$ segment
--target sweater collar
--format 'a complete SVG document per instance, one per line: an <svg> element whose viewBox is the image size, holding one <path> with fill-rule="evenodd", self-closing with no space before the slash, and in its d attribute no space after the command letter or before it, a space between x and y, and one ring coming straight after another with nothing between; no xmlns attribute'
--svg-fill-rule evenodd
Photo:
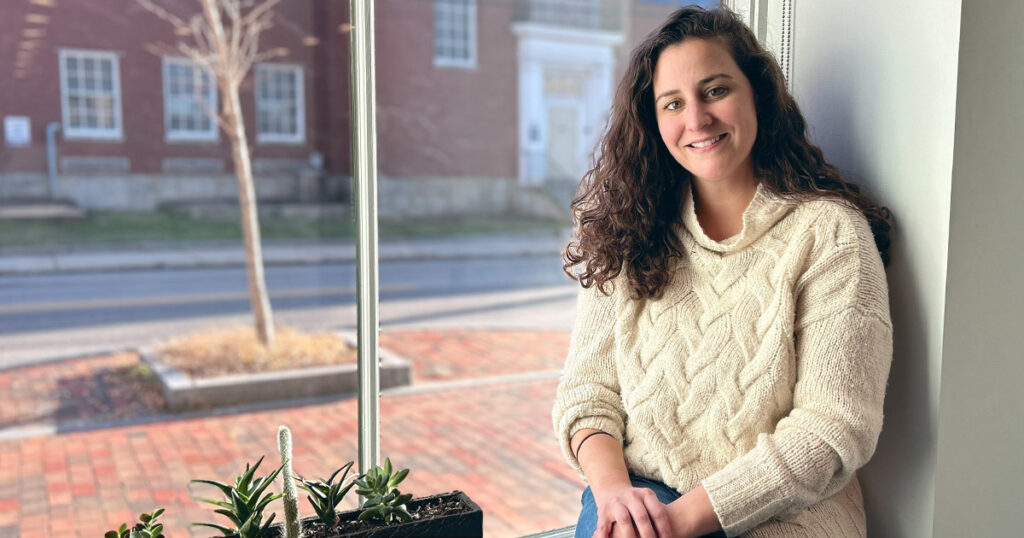
<svg viewBox="0 0 1024 538"><path fill-rule="evenodd" d="M697 219L692 187L685 189L682 218L683 226L700 246L713 251L724 253L738 251L750 245L761 237L796 205L795 201L784 198L772 192L759 183L754 196L742 215L743 225L741 232L720 242L709 238L704 232Z"/></svg>

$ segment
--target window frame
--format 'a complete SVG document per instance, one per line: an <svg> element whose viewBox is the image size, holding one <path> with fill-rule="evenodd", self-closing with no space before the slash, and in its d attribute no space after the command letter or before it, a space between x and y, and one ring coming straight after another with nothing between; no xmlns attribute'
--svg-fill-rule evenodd
<svg viewBox="0 0 1024 538"><path fill-rule="evenodd" d="M433 8L434 22L432 35L433 57L434 67L449 67L473 69L477 67L478 47L478 35L477 0L466 0L466 17L467 23L466 34L468 58L458 58L439 56L437 43L440 26L437 12L438 4L446 3L454 6L454 0L433 0Z"/></svg>
<svg viewBox="0 0 1024 538"><path fill-rule="evenodd" d="M302 144L306 142L305 93L304 68L302 64L280 63L271 63L259 63L254 66L254 89L256 142L260 144ZM268 72L290 72L296 79L296 116L295 121L297 133L293 134L271 133L262 132L260 128L260 116L261 108L266 105L260 95L260 85L263 77Z"/></svg>
<svg viewBox="0 0 1024 538"><path fill-rule="evenodd" d="M165 141L170 142L219 142L219 124L216 116L219 104L217 87L212 73L204 70L193 60L183 57L163 56L162 61L164 123ZM210 129L205 131L171 130L170 84L169 69L172 65L185 66L201 70L209 79L209 90L206 96L207 101L210 105L207 111L210 116ZM175 98L182 98L180 95Z"/></svg>
<svg viewBox="0 0 1024 538"><path fill-rule="evenodd" d="M58 50L59 78L61 97L61 108L62 130L66 139L120 141L124 140L122 97L119 66L120 54L116 51L88 49L62 48ZM67 62L70 57L74 57L81 61L88 59L104 62L109 61L111 65L111 85L110 96L113 100L112 113L114 126L110 128L98 128L71 126L70 90L68 86L68 75ZM95 95L101 92L106 96L106 90L83 90L75 89L76 95Z"/></svg>

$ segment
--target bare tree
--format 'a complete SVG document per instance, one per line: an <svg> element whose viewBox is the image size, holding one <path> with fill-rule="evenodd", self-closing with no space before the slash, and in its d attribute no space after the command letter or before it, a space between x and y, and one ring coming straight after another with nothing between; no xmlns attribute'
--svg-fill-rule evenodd
<svg viewBox="0 0 1024 538"><path fill-rule="evenodd" d="M273 318L265 283L259 224L250 153L239 96L240 86L254 63L283 54L280 48L262 52L259 47L259 36L273 24L274 8L282 0L195 0L202 10L186 19L172 13L150 0L136 0L142 7L173 25L177 34L192 37L192 43L178 42L171 50L190 59L200 68L214 77L221 99L221 111L212 111L231 143L235 173L238 183L238 193L246 258L250 298L258 339L266 346L272 345L274 338Z"/></svg>

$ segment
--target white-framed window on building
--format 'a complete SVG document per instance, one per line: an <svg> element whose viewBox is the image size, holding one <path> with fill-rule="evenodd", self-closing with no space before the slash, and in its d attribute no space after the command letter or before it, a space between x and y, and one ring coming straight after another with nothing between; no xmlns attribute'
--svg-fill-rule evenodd
<svg viewBox="0 0 1024 538"><path fill-rule="evenodd" d="M121 96L118 55L114 52L73 49L60 49L59 54L59 69L64 137L119 140L123 138Z"/></svg>
<svg viewBox="0 0 1024 538"><path fill-rule="evenodd" d="M302 143L305 139L304 83L302 66L289 64L266 64L256 65L256 83L257 143Z"/></svg>
<svg viewBox="0 0 1024 538"><path fill-rule="evenodd" d="M217 91L211 75L189 59L183 58L163 57L163 68L164 114L166 140L171 141L216 141L218 137L218 126L215 116L217 110Z"/></svg>
<svg viewBox="0 0 1024 538"><path fill-rule="evenodd" d="M463 67L476 67L477 45L477 0L434 0L434 64L438 66Z"/></svg>

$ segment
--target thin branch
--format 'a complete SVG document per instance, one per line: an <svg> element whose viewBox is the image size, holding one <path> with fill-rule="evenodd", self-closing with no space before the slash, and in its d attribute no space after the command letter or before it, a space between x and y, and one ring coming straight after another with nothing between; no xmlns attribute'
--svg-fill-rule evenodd
<svg viewBox="0 0 1024 538"><path fill-rule="evenodd" d="M244 24L250 24L270 14L269 12L278 4L282 1L280 0L265 0L264 2L254 8L247 14L243 17L242 22Z"/></svg>
<svg viewBox="0 0 1024 538"><path fill-rule="evenodd" d="M188 29L189 25L184 22L184 20L176 16L149 0L136 0L143 8L171 24L177 29Z"/></svg>

